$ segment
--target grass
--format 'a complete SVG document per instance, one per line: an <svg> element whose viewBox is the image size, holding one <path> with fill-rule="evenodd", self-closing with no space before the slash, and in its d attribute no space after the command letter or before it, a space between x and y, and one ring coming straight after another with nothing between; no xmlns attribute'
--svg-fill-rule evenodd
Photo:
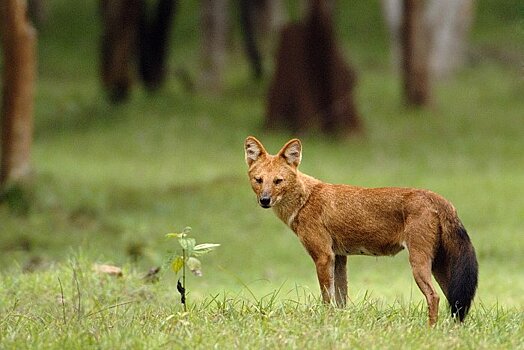
<svg viewBox="0 0 524 350"><path fill-rule="evenodd" d="M466 324L459 326L445 316L431 332L427 329L425 304L402 300L386 301L365 296L342 310L324 306L306 290L297 286L289 290L281 289L260 297L253 296L250 291L243 293L222 292L209 296L191 304L189 313L182 312L165 284L144 284L142 275L129 266L124 268L124 278L115 278L99 275L89 268L90 259L80 255L48 270L37 274L3 278L2 297L6 290L10 291L10 299L3 309L0 325L3 348L29 347L34 348L160 348L164 347L187 348L237 347L248 348L355 348L359 349L410 348L432 349L437 348L520 349L524 340L522 330L523 314L516 309L496 305L486 306L480 302L472 311Z"/></svg>
<svg viewBox="0 0 524 350"><path fill-rule="evenodd" d="M461 327L450 321L443 301L438 326L430 332L426 326L426 305L413 280L405 253L392 258L349 257L349 306L342 311L320 306L313 263L290 231L272 213L258 208L247 182L242 143L246 135L256 134L273 153L293 134L262 132L265 86L252 84L242 55L232 55L225 92L219 96L188 93L176 79L170 79L164 89L153 96L137 87L127 105L110 106L100 88L97 73L96 1L79 4L77 16L71 17L71 5L64 1L54 1L49 24L40 34L40 74L36 99L36 125L33 158L36 173L30 192L13 192L12 209L5 202L0 207L0 342L3 348L211 348L446 348L523 349L524 238L522 234L524 170L523 81L520 68L489 60L473 63L452 80L436 85L436 104L429 110L405 110L401 104L398 77L388 69L382 32L372 32L372 40L364 40L368 24L377 22L378 1L371 4L368 13L358 5L347 9L348 23L339 26L362 34L342 37L359 70L358 103L366 125L366 136L344 140L333 140L313 134L303 136L304 152L302 171L326 181L373 186L408 186L429 188L452 200L467 228L479 257L480 281L477 297L467 322ZM176 279L165 269L156 284L145 283L143 277L152 266L161 266L170 247L163 235L190 225L198 242L221 242L221 247L203 258L204 278L188 278L190 313L183 313L175 287ZM472 46L499 43L504 50L511 37L506 34L521 21L512 11L500 9L490 14L499 3L484 0L479 6L479 27L474 31ZM177 26L171 67L183 67L194 75L198 72L198 51L190 21L196 9L186 4ZM124 267L123 278L114 278L93 272L94 263L109 263Z"/></svg>

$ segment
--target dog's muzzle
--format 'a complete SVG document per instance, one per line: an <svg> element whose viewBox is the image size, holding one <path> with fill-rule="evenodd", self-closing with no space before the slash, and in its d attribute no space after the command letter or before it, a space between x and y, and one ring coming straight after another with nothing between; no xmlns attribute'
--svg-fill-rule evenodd
<svg viewBox="0 0 524 350"><path fill-rule="evenodd" d="M264 197L260 197L259 202L260 206L264 208L270 208L271 204L271 198L268 196L262 196Z"/></svg>

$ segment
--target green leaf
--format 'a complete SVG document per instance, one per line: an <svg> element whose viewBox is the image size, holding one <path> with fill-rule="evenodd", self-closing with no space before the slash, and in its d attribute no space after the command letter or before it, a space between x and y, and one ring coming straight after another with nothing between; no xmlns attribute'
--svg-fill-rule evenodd
<svg viewBox="0 0 524 350"><path fill-rule="evenodd" d="M184 264L184 259L180 256L178 256L172 261L171 266L172 270L176 273L178 273L182 268Z"/></svg>
<svg viewBox="0 0 524 350"><path fill-rule="evenodd" d="M206 243L202 244L199 244L193 247L193 255L198 256L200 256L208 253L213 250L217 247L221 245L219 244L210 243Z"/></svg>
<svg viewBox="0 0 524 350"><path fill-rule="evenodd" d="M186 254L189 256L193 252L196 242L194 238L190 238L184 237L183 238L179 238L179 243L182 248L182 249L186 250Z"/></svg>
<svg viewBox="0 0 524 350"><path fill-rule="evenodd" d="M211 250L219 246L220 246L220 244L208 243L202 243L204 244L199 244L194 247L194 250Z"/></svg>
<svg viewBox="0 0 524 350"><path fill-rule="evenodd" d="M201 266L201 262L197 259L193 257L189 257L187 260L187 266L193 274L200 277L201 275L202 277Z"/></svg>
<svg viewBox="0 0 524 350"><path fill-rule="evenodd" d="M183 237L184 234L182 233L169 233L165 235L168 238L179 238Z"/></svg>

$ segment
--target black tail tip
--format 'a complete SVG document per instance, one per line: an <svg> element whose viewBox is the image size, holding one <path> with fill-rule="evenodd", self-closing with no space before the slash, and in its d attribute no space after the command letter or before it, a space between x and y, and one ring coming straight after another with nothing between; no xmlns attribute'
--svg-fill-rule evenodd
<svg viewBox="0 0 524 350"><path fill-rule="evenodd" d="M453 318L461 322L463 322L467 315L469 311L470 307L470 305L465 305L459 301L455 301L454 305L451 305L451 312L452 318Z"/></svg>
<svg viewBox="0 0 524 350"><path fill-rule="evenodd" d="M470 309L473 300L475 295L478 283L478 268L475 259L472 264L467 265L463 268L457 270L463 270L459 273L451 276L455 277L451 279L451 288L447 291L449 292L448 297L452 317L455 318L461 322L463 322Z"/></svg>

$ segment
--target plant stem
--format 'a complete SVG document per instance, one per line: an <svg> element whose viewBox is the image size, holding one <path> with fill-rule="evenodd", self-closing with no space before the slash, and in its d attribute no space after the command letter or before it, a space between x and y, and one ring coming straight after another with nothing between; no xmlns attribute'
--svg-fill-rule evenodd
<svg viewBox="0 0 524 350"><path fill-rule="evenodd" d="M184 312L187 312L187 308L186 304L187 302L185 298L186 284L186 250L184 249L182 249L183 253L183 271L182 282L184 290L184 302L183 304Z"/></svg>

